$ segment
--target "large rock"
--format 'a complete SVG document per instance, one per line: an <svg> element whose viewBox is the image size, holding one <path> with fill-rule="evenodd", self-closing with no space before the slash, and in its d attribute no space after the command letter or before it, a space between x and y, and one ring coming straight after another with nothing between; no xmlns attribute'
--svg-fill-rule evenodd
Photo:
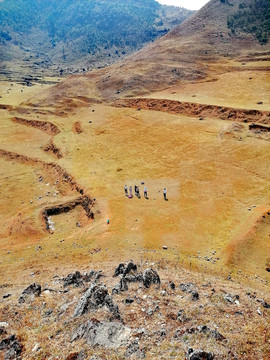
<svg viewBox="0 0 270 360"><path fill-rule="evenodd" d="M125 269L125 265L124 263L120 263L116 269L115 268L115 272L113 276L114 277L116 277L124 273Z"/></svg>
<svg viewBox="0 0 270 360"><path fill-rule="evenodd" d="M3 339L0 343L0 350L7 350L5 354L4 360L7 360L20 359L20 358L23 348L22 344L19 341L16 336L17 335L12 335L7 338Z"/></svg>
<svg viewBox="0 0 270 360"><path fill-rule="evenodd" d="M213 353L206 352L202 350L194 350L191 348L189 348L188 351L187 356L187 360L214 360L214 356L215 357Z"/></svg>
<svg viewBox="0 0 270 360"><path fill-rule="evenodd" d="M153 284L159 284L160 286L160 278L158 274L155 270L151 269L146 269L143 273L143 283L146 288L148 288Z"/></svg>
<svg viewBox="0 0 270 360"><path fill-rule="evenodd" d="M107 288L103 285L93 284L85 293L81 298L78 303L75 309L74 313L74 317L80 316L90 310L94 310L102 306L106 306L112 314L115 319L120 319L119 309L117 305L113 303L113 299L108 293Z"/></svg>
<svg viewBox="0 0 270 360"><path fill-rule="evenodd" d="M84 338L90 346L98 345L107 348L117 348L126 345L130 337L131 331L130 329L117 322L101 322L95 319L92 319L81 325L72 335L71 340L72 342L81 338Z"/></svg>
<svg viewBox="0 0 270 360"><path fill-rule="evenodd" d="M135 264L131 261L132 262L129 262L125 270L124 271L123 275L124 277L132 272L135 273L137 272L137 265Z"/></svg>
<svg viewBox="0 0 270 360"><path fill-rule="evenodd" d="M21 296L20 297L18 301L19 303L23 303L27 300L32 299L37 296L40 296L41 292L41 285L37 284L38 283L33 283L23 291Z"/></svg>
<svg viewBox="0 0 270 360"><path fill-rule="evenodd" d="M67 277L63 278L63 286L65 287L73 285L73 286L78 287L83 285L82 274L78 271L77 271L74 273L68 274Z"/></svg>
<svg viewBox="0 0 270 360"><path fill-rule="evenodd" d="M126 267L124 263L120 263L116 269L115 268L115 272L113 276L116 277L120 275L124 275L122 276L124 277L132 272L133 274L137 272L137 265L135 264L132 261L128 263Z"/></svg>
<svg viewBox="0 0 270 360"><path fill-rule="evenodd" d="M105 304L105 299L108 294L108 290L107 289L104 285L100 285L92 284L91 286L80 299L77 305L74 313L74 317L80 316L87 312L90 309L95 309Z"/></svg>

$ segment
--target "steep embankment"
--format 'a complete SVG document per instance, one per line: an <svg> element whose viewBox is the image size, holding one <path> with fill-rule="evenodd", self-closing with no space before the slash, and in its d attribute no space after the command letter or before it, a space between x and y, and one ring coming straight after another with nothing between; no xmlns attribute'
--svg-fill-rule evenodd
<svg viewBox="0 0 270 360"><path fill-rule="evenodd" d="M202 117L219 118L225 120L244 122L260 122L266 124L270 124L270 111L237 109L226 107L202 104L182 102L164 99L157 99L138 98L134 99L122 99L113 103L113 106L121 108L127 107L132 108L159 111L174 114L180 114L193 117L195 116ZM258 125L254 125L252 129L263 129ZM264 131L268 131L265 127Z"/></svg>

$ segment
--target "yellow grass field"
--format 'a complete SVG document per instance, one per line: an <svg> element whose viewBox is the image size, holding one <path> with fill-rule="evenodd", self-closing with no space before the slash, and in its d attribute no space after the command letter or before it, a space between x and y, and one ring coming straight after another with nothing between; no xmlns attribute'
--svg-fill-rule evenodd
<svg viewBox="0 0 270 360"><path fill-rule="evenodd" d="M1 193L0 270L2 282L21 283L23 278L27 282L30 273L37 272L42 277L60 267L72 270L90 263L108 263L130 258L136 261L142 259L152 261L161 260L181 264L185 267L222 276L232 273L239 281L265 288L270 279L270 273L266 271L270 260L270 159L269 133L251 131L247 122L237 127L233 121L212 117L202 117L168 113L159 111L116 107L108 103L79 103L63 114L52 107L31 107L20 104L50 88L49 85L36 85L30 88L3 82L1 88L1 164L0 189ZM213 82L201 82L176 86L158 93L153 93L149 98L174 100L200 104L205 104L270 111L268 72L249 72L232 72L218 76ZM73 185L61 175L63 171L67 172L82 190L96 200L93 207L94 219L88 218L82 206L50 217L55 224L53 233L48 231L42 213L45 207L69 203L80 195ZM26 124L25 120L48 122L57 126L58 134L51 134L40 128ZM124 184L130 185L139 185L142 197L130 199L124 196ZM56 152L43 150L51 141L62 157L58 157ZM164 201L162 191L165 186L168 190L168 201ZM149 200L143 197L144 185L148 188ZM19 118L21 122L14 121L14 117Z"/></svg>

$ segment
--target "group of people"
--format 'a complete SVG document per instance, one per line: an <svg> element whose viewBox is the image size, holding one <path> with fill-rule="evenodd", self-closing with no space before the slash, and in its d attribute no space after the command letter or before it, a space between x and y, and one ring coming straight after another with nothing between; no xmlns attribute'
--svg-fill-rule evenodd
<svg viewBox="0 0 270 360"><path fill-rule="evenodd" d="M132 190L132 186L130 186L124 185L125 196L129 197L127 198L131 198L133 197ZM139 198L141 198L140 193L140 191L139 186L135 185L134 184L134 189L135 195ZM147 200L148 198L148 190L146 186L145 185L143 192L144 190L144 196ZM165 201L167 201L167 190L165 187L163 190L163 196Z"/></svg>

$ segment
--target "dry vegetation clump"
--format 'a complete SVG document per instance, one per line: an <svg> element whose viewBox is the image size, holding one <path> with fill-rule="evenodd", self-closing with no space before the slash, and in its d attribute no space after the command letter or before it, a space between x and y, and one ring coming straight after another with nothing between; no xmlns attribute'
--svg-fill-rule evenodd
<svg viewBox="0 0 270 360"><path fill-rule="evenodd" d="M42 284L42 290L39 296L38 285L33 285L30 290L26 289L18 302L18 289L12 288L12 292L8 297L3 291L0 307L1 318L0 331L0 350L3 340L14 334L22 347L22 357L30 359L94 359L117 359L136 358L159 359L181 359L190 358L187 351L191 348L200 355L200 348L209 358L222 359L267 359L270 350L269 339L269 299L266 294L256 292L230 280L223 280L173 267L169 264L142 263L138 265L130 262L110 271L91 271L87 273L74 272L63 278L57 274L45 284ZM4 357L4 351L10 351L4 348L0 355Z"/></svg>

